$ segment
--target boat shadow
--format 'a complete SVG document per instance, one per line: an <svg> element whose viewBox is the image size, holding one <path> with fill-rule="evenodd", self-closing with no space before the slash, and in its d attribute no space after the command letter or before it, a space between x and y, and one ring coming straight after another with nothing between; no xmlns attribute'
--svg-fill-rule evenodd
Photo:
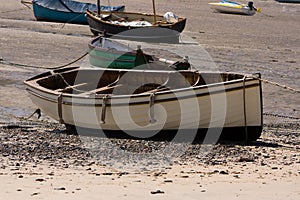
<svg viewBox="0 0 300 200"><path fill-rule="evenodd" d="M274 148L283 147L283 146L277 143L262 141L254 141L250 143L249 142L248 146L263 147L272 147Z"/></svg>
<svg viewBox="0 0 300 200"><path fill-rule="evenodd" d="M250 137L246 138L243 127L239 128L221 129L215 128L207 129L171 131L161 131L157 132L149 131L134 131L126 132L122 131L102 130L89 129L85 128L70 126L65 129L55 129L51 131L56 134L60 134L75 135L85 137L103 138L114 139L130 139L134 140L155 141L159 141L179 143L200 144L222 144L256 146L275 147L279 147L279 145L275 143L270 143L262 141L256 141L260 136L260 131L261 131L259 127L252 129Z"/></svg>

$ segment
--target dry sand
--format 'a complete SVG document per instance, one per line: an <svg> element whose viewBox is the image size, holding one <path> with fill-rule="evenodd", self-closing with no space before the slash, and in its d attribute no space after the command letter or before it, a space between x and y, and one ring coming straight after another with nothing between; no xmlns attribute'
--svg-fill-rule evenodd
<svg viewBox="0 0 300 200"><path fill-rule="evenodd" d="M1 123L0 134L0 199L122 199L146 199L150 198L169 199L289 199L294 200L300 198L300 131L299 127L300 107L299 93L294 92L268 84L263 84L264 112L276 115L283 115L290 118L264 116L265 126L261 138L256 142L246 146L240 145L191 145L156 142L121 140L114 139L101 141L101 146L95 146L100 155L94 153L94 149L88 149L85 144L100 144L96 140L92 141L88 138L64 134L64 128L46 116L42 116L43 121L25 120L36 108L28 98L22 83L25 79L51 68L68 63L79 57L87 51L87 44L91 36L88 26L42 22L36 22L32 12L17 1L0 0L0 42L1 46L0 57L1 61L0 66L0 119ZM256 6L262 8L262 12L250 17L215 13L210 10L207 0L200 1L190 0L172 0L166 1L156 0L157 14L169 11L188 18L183 37L190 37L200 44L208 53L220 71L261 72L264 78L299 90L300 64L300 4L282 4L272 0L253 2ZM151 2L133 0L127 1L111 1L112 4L125 4L128 11L151 12ZM19 63L25 66L14 66L8 63ZM189 54L196 54L195 49L191 48ZM178 154L172 154L176 150L183 150ZM202 65L204 70L210 67ZM172 148L166 152L167 146ZM42 68L29 67L37 66Z"/></svg>

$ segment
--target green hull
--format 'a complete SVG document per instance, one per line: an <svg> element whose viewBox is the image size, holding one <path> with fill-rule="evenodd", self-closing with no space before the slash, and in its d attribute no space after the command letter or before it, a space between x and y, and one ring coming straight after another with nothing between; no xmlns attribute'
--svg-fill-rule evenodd
<svg viewBox="0 0 300 200"><path fill-rule="evenodd" d="M149 61L153 59L152 56L143 53L141 49L135 50L131 49L124 45L110 40L98 37L92 40L89 44L89 60L91 65L98 67L104 68L127 69L131 69L141 65L149 63Z"/></svg>
<svg viewBox="0 0 300 200"><path fill-rule="evenodd" d="M90 64L97 67L106 68L112 68L131 69L135 67L136 67L136 55L132 54L126 54L126 53L122 55L113 53L108 51L106 52L95 50L90 50L89 54L89 58Z"/></svg>
<svg viewBox="0 0 300 200"><path fill-rule="evenodd" d="M139 69L167 70L171 69L176 70L186 70L190 68L190 64L186 61L187 62L173 62L169 63L160 62L159 59L153 56L146 54L139 48L136 51L120 43L101 37L97 37L89 42L89 60L90 64L96 67L106 68L123 69L132 69L139 66Z"/></svg>

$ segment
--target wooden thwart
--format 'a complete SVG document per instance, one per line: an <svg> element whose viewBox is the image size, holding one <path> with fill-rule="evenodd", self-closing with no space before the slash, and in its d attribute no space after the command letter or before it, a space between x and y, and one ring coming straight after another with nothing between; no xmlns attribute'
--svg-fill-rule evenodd
<svg viewBox="0 0 300 200"><path fill-rule="evenodd" d="M77 84L72 86L68 86L64 88L58 89L57 89L54 91L61 92L66 92L77 87L79 87L87 84L89 83L79 83L81 84Z"/></svg>
<svg viewBox="0 0 300 200"><path fill-rule="evenodd" d="M79 95L82 96L89 95L104 91L115 88L122 86L122 84L117 84L119 85L110 86L106 86L99 88L89 91L82 93Z"/></svg>

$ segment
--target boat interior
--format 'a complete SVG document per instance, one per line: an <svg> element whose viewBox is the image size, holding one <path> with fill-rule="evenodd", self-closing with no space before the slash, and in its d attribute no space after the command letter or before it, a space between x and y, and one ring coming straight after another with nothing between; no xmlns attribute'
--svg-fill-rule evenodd
<svg viewBox="0 0 300 200"><path fill-rule="evenodd" d="M113 11L111 12L102 11L101 14L101 20L106 21L110 21L127 22L140 21L144 21L154 24L154 17L152 14L140 13L122 12ZM156 24L173 24L175 23L167 22L162 15L156 15ZM93 12L93 14L96 18L97 17L97 13L95 12ZM179 21L183 20L183 18L178 18L178 22Z"/></svg>
<svg viewBox="0 0 300 200"><path fill-rule="evenodd" d="M111 40L107 39L104 37L99 37L92 41L93 42L89 45L96 47L99 47L110 50L114 50L127 52L134 51L133 49L129 47L129 45L127 46L121 43L118 43Z"/></svg>
<svg viewBox="0 0 300 200"><path fill-rule="evenodd" d="M38 84L38 87L45 88L56 92L82 96L101 95L105 94L120 95L127 95L148 93L152 93L183 88L202 86L204 85L229 81L243 79L244 75L240 74L218 73L202 73L195 71L155 71L113 70L75 69L77 68L65 71L60 71L44 74L44 76L38 76L26 82L35 82L32 84Z"/></svg>

